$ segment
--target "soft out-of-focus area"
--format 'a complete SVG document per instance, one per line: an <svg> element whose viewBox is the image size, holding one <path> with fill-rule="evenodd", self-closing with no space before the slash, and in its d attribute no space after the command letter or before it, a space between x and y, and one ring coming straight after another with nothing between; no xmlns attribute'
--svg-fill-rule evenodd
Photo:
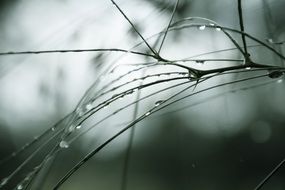
<svg viewBox="0 0 285 190"><path fill-rule="evenodd" d="M9 55L0 56L0 183L3 189L52 189L56 184L77 162L125 127L141 116L145 117L102 149L76 171L59 189L148 190L197 189L203 190L228 189L254 189L271 170L284 159L285 110L284 105L285 82L280 72L268 78L268 70L248 68L230 72L221 73L206 80L190 81L187 69L173 65L167 65L162 62L158 63L153 57L120 52L83 52ZM27 1L9 0L0 2L0 52L17 51L61 50L102 48L102 49L115 48L150 54L150 50L116 7L109 0L101 1L52 0L48 1L33 0ZM174 15L172 23L180 21L169 30L160 52L162 57L180 64L202 70L206 70L239 65L243 64L243 56L218 26L233 28L239 30L239 19L237 1L219 0L181 0ZM267 65L284 67L284 60L268 47L284 55L285 19L283 8L285 4L284 0L242 0L245 32L265 43L261 45L252 39L247 38L248 51L253 62ZM163 35L158 35L167 28L176 1L168 0L117 0L118 5L151 46L159 51ZM264 185L264 189L285 190L285 168L283 167ZM239 45L243 46L241 34L233 32L229 32Z"/></svg>

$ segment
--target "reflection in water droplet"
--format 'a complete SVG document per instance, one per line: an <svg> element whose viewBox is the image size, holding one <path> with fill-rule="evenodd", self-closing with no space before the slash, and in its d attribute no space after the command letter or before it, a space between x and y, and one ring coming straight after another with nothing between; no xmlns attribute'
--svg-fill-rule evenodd
<svg viewBox="0 0 285 190"><path fill-rule="evenodd" d="M146 113L145 116L148 116L152 113L150 111Z"/></svg>
<svg viewBox="0 0 285 190"><path fill-rule="evenodd" d="M204 25L202 25L197 28L200 30L205 30L206 26Z"/></svg>
<svg viewBox="0 0 285 190"><path fill-rule="evenodd" d="M77 128L75 129L79 129L83 126L79 125L75 127Z"/></svg>
<svg viewBox="0 0 285 190"><path fill-rule="evenodd" d="M160 100L155 103L155 107L159 106L160 105L164 102L164 100Z"/></svg>
<svg viewBox="0 0 285 190"><path fill-rule="evenodd" d="M65 141L61 141L59 145L61 148L68 148L69 146L69 144Z"/></svg>
<svg viewBox="0 0 285 190"><path fill-rule="evenodd" d="M249 70L251 69L251 67L247 67L244 69Z"/></svg>
<svg viewBox="0 0 285 190"><path fill-rule="evenodd" d="M23 185L20 184L17 186L17 190L22 190L23 189Z"/></svg>
<svg viewBox="0 0 285 190"><path fill-rule="evenodd" d="M279 78L282 76L283 76L284 72L282 71L273 71L268 74L269 77L274 79Z"/></svg>

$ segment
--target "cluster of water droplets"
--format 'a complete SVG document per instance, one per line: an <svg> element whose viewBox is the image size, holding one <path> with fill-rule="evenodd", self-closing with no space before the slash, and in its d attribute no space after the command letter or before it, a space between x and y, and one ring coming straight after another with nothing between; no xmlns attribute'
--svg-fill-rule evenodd
<svg viewBox="0 0 285 190"><path fill-rule="evenodd" d="M215 28L216 32L217 30L218 32L222 30L222 28L221 27L216 25L217 24L211 23L209 23L209 24L211 28ZM206 29L207 28L206 24L204 24L199 26L198 25L198 29L202 31Z"/></svg>

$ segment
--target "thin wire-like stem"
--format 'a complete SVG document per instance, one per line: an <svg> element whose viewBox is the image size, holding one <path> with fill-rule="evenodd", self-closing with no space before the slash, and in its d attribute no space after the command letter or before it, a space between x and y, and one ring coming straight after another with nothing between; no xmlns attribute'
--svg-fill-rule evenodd
<svg viewBox="0 0 285 190"><path fill-rule="evenodd" d="M111 1L116 7L119 11L129 23L132 27L134 30L140 37L144 42L149 49L154 55L155 56L157 57L158 55L156 51L152 48L142 35L137 29L134 25L122 10L114 0L111 0Z"/></svg>
<svg viewBox="0 0 285 190"><path fill-rule="evenodd" d="M221 27L222 29L230 31L236 33L243 34L247 37L260 44L260 45L265 47L280 57L284 60L285 60L285 56L277 51L273 48L268 45L260 40L245 32L242 32L238 30L227 27ZM187 28L201 26L201 24L186 24L177 27L173 27L169 30L179 30ZM210 28L217 28L216 26L206 25L208 24L202 24ZM282 42L278 43L279 44L284 44L283 40Z"/></svg>
<svg viewBox="0 0 285 190"><path fill-rule="evenodd" d="M238 2L238 13L239 17L240 31L243 32L244 32L243 16L242 8L242 4L241 0L237 0ZM241 36L242 36L243 47L244 45L244 50L247 56L249 56L247 49L246 38L245 40L245 36L242 32Z"/></svg>
<svg viewBox="0 0 285 190"><path fill-rule="evenodd" d="M74 173L84 164L90 159L107 145L126 131L130 128L137 123L141 121L150 115L172 104L182 100L188 97L193 96L206 91L219 87L235 83L242 82L253 79L255 79L267 76L268 75L258 75L260 76L251 77L234 81L221 84L210 87L193 93L182 98L180 98L169 103L165 105L162 105L171 99L184 92L194 86L187 87L175 94L170 97L161 104L161 108L160 105L151 109L147 112L121 130L113 136L89 153L81 160L70 170L63 176L55 186L53 189L56 190Z"/></svg>
<svg viewBox="0 0 285 190"><path fill-rule="evenodd" d="M179 0L176 0L176 3L173 10L170 20L166 29L164 33L163 38L158 50L158 53L159 55L162 48L164 42L168 33L168 31L170 27L176 11L179 3Z"/></svg>
<svg viewBox="0 0 285 190"><path fill-rule="evenodd" d="M276 173L285 163L285 159L283 159L268 175L253 189L256 190L260 190L265 184L266 183L268 182L271 177L275 174L276 174Z"/></svg>
<svg viewBox="0 0 285 190"><path fill-rule="evenodd" d="M42 54L59 53L72 53L89 52L119 52L128 53L145 56L149 57L158 58L154 55L148 54L146 53L129 50L122 49L116 48L105 49L101 48L95 49L96 48L92 49L60 49L50 50L32 51L14 51L4 52L0 52L0 56L11 55L31 54Z"/></svg>

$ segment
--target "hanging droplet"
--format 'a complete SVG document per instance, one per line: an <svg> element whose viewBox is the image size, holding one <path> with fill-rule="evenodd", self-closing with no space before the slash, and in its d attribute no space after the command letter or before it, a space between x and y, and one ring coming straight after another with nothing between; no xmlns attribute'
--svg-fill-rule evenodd
<svg viewBox="0 0 285 190"><path fill-rule="evenodd" d="M66 141L62 140L59 144L60 147L63 148L68 148L69 146L69 145Z"/></svg>
<svg viewBox="0 0 285 190"><path fill-rule="evenodd" d="M148 116L152 113L150 111L146 113L145 116Z"/></svg>
<svg viewBox="0 0 285 190"><path fill-rule="evenodd" d="M80 129L82 126L81 125L77 125L76 128L76 129Z"/></svg>
<svg viewBox="0 0 285 190"><path fill-rule="evenodd" d="M202 25L197 28L200 30L205 30L206 26L204 25Z"/></svg>
<svg viewBox="0 0 285 190"><path fill-rule="evenodd" d="M268 74L269 77L274 79L279 78L285 74L283 73L285 72L281 71L275 70L277 71L273 71Z"/></svg>
<svg viewBox="0 0 285 190"><path fill-rule="evenodd" d="M107 104L102 108L104 109L108 108L109 104Z"/></svg>
<svg viewBox="0 0 285 190"><path fill-rule="evenodd" d="M155 103L155 107L159 106L160 105L164 102L164 100L160 100Z"/></svg>
<svg viewBox="0 0 285 190"><path fill-rule="evenodd" d="M221 27L216 27L216 31L221 31Z"/></svg>
<svg viewBox="0 0 285 190"><path fill-rule="evenodd" d="M203 60L196 60L196 63L202 65L206 62Z"/></svg>
<svg viewBox="0 0 285 190"><path fill-rule="evenodd" d="M16 189L18 190L22 190L23 189L23 185L21 184L19 184Z"/></svg>

